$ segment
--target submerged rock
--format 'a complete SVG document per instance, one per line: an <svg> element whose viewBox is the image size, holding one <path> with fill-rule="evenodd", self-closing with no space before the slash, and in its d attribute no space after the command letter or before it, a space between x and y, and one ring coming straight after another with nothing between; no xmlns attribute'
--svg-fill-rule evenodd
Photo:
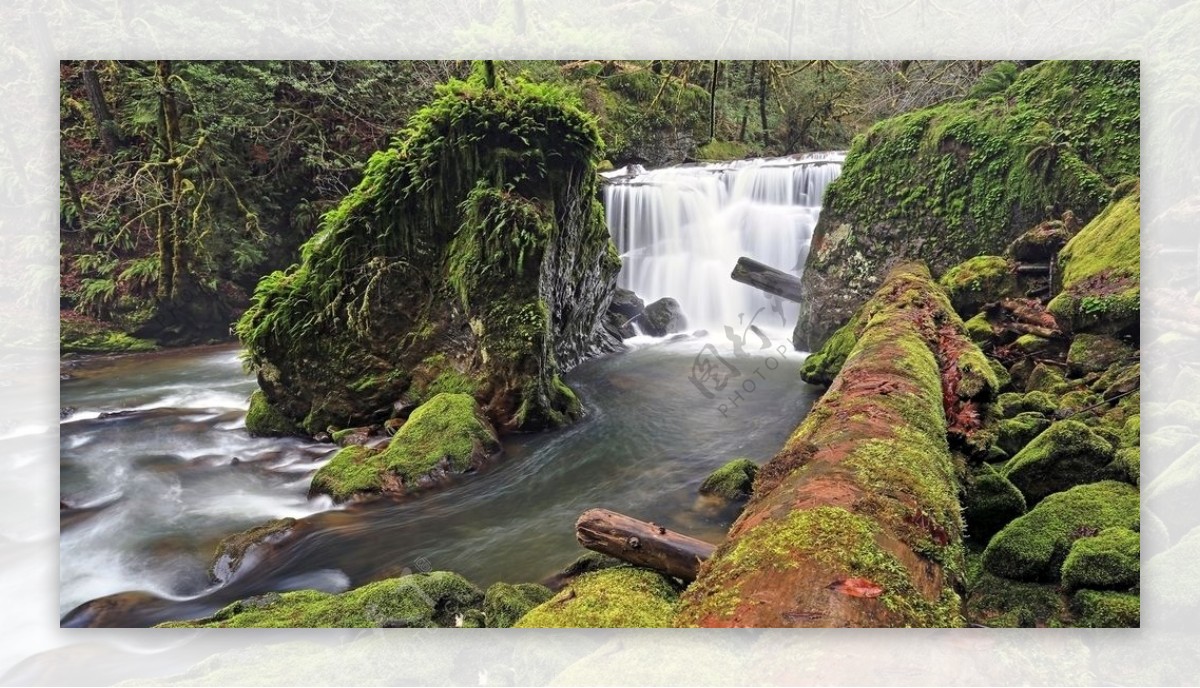
<svg viewBox="0 0 1200 688"><path fill-rule="evenodd" d="M674 298L666 297L647 305L637 321L638 326L648 335L658 337L685 331L687 327L687 320L679 304Z"/></svg>
<svg viewBox="0 0 1200 688"><path fill-rule="evenodd" d="M427 399L440 390L476 396L493 423L502 431L539 429L568 423L580 413L578 402L559 374L603 347L602 320L620 264L596 196L596 167L602 146L595 121L566 94L544 84L511 83L489 90L479 79L439 86L437 98L414 115L394 146L372 156L357 187L323 221L320 230L302 247L300 264L261 279L251 306L236 326L264 396L272 408L311 435L328 428L374 425L393 417L398 401Z"/></svg>
<svg viewBox="0 0 1200 688"><path fill-rule="evenodd" d="M218 545L214 558L209 567L209 577L216 584L226 583L240 570L247 559L273 549L292 534L298 522L293 518L276 519L222 539Z"/></svg>

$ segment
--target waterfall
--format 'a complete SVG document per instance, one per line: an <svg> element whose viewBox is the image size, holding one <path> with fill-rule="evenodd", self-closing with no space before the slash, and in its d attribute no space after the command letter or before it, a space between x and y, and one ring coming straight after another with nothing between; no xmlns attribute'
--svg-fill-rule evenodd
<svg viewBox="0 0 1200 688"><path fill-rule="evenodd" d="M804 265L826 187L840 174L843 153L818 153L804 156L673 167L649 171L633 166L605 174L604 201L608 226L624 263L617 283L636 293L648 303L668 295L679 302L691 328L721 333L726 325L740 330L753 320L760 327L782 331L794 324L799 305L770 299L757 289L732 281L729 274L742 255L799 276Z"/></svg>

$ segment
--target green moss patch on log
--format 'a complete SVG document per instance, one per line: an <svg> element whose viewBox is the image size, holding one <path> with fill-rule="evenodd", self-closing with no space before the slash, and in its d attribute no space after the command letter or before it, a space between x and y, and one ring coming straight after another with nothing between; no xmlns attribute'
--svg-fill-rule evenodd
<svg viewBox="0 0 1200 688"><path fill-rule="evenodd" d="M956 464L949 451L948 424L970 417L962 405L980 403L999 392L995 371L966 334L964 325L922 265L899 266L856 316L863 326L831 385L778 454L758 471L752 499L730 531L730 537L703 566L698 578L684 594L679 626L952 626L962 624L960 601L953 584L962 576L961 523ZM785 602L763 604L766 598Z"/></svg>
<svg viewBox="0 0 1200 688"><path fill-rule="evenodd" d="M995 575L1018 580L1051 582L1059 580L1062 565L1074 541L1109 527L1137 528L1140 519L1138 490L1127 484L1113 481L1104 481L1080 486L1049 496L1023 516L1017 518L992 538L983 554L983 566Z"/></svg>
<svg viewBox="0 0 1200 688"><path fill-rule="evenodd" d="M560 372L594 352L601 341L601 322L619 266L597 197L596 163L601 159L602 145L595 122L572 96L557 87L516 80L492 89L476 79L439 86L436 99L416 113L391 147L370 157L361 181L323 221L320 230L302 247L300 263L262 279L237 329L259 383L279 412L312 434L328 428L380 424L392 416L397 402L419 402L445 392L473 394L499 429L532 430L571 422L580 412L578 401L558 378Z"/></svg>
<svg viewBox="0 0 1200 688"><path fill-rule="evenodd" d="M270 594L233 603L209 617L195 620L165 623L159 626L166 628L301 628L456 627L456 616L479 608L483 601L483 593L461 576L447 571L415 574L376 582L337 595L311 590Z"/></svg>
<svg viewBox="0 0 1200 688"><path fill-rule="evenodd" d="M678 593L669 580L654 571L626 566L618 566L584 574L575 579L553 597L526 613L514 626L520 628L650 628L671 626L678 600Z"/></svg>

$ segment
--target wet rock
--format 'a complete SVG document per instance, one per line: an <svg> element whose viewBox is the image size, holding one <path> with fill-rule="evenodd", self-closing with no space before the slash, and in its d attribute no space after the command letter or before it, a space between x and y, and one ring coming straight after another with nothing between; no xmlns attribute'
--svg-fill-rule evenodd
<svg viewBox="0 0 1200 688"><path fill-rule="evenodd" d="M687 326L687 318L682 312L679 303L671 297L665 297L652 303L647 306L637 321L638 326L647 334L651 336L660 337L683 331Z"/></svg>
<svg viewBox="0 0 1200 688"><path fill-rule="evenodd" d="M573 581L549 600L528 612L514 626L520 628L647 628L672 626L679 594L668 579L654 571L626 566L619 566L585 574Z"/></svg>
<svg viewBox="0 0 1200 688"><path fill-rule="evenodd" d="M247 561L264 556L275 550L295 532L297 522L294 518L274 519L266 523L226 537L218 543L214 558L208 569L210 580L217 584L223 584L231 580Z"/></svg>
<svg viewBox="0 0 1200 688"><path fill-rule="evenodd" d="M738 500L748 498L751 493L753 482L758 470L758 466L754 461L744 458L740 458L729 462L719 468L706 477L699 489L699 493L717 496L730 500Z"/></svg>
<svg viewBox="0 0 1200 688"><path fill-rule="evenodd" d="M975 256L951 268L939 280L939 284L947 293L955 310L964 317L969 317L977 313L986 304L995 302L1007 296L1017 295L1018 289L1013 264L1005 258L998 256Z"/></svg>
<svg viewBox="0 0 1200 688"><path fill-rule="evenodd" d="M1082 423L1074 420L1065 420L1053 424L1017 453L1003 468L1002 474L1021 490L1029 504L1036 504L1049 495L1085 483L1101 479L1105 468L1113 459L1113 446Z"/></svg>
<svg viewBox="0 0 1200 688"><path fill-rule="evenodd" d="M333 431L330 435L330 439L336 444L343 447L354 445L362 446L368 444L376 427L368 426L363 427L349 428Z"/></svg>
<svg viewBox="0 0 1200 688"><path fill-rule="evenodd" d="M1060 251L1071 237L1061 221L1053 220L1042 223L1030 230L1018 236L1007 248L1006 254L1019 261L1027 262L1046 263Z"/></svg>
<svg viewBox="0 0 1200 688"><path fill-rule="evenodd" d="M645 308L645 302L632 291L617 286L613 291L613 295L608 310L613 313L623 316L626 320L630 320L641 314Z"/></svg>
<svg viewBox="0 0 1200 688"><path fill-rule="evenodd" d="M60 420L65 419L77 411L76 407L61 407L60 410Z"/></svg>

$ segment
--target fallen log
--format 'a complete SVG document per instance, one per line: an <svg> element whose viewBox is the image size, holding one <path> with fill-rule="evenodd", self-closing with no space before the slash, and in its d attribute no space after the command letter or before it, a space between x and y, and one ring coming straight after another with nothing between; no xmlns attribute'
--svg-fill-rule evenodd
<svg viewBox="0 0 1200 688"><path fill-rule="evenodd" d="M1004 323L1000 326L1006 330L1019 334L1030 334L1047 339L1063 338L1064 334L1060 331L1016 321L1018 322L1012 322Z"/></svg>
<svg viewBox="0 0 1200 688"><path fill-rule="evenodd" d="M964 325L923 265L909 264L898 266L857 315L865 324L830 387L779 452L757 474L751 500L682 598L675 625L721 627L926 627L961 626L962 525L955 462L948 447L949 411L964 403L978 403L996 395L998 383L984 356L966 335Z"/></svg>
<svg viewBox="0 0 1200 688"><path fill-rule="evenodd" d="M798 277L759 262L747 257L740 257L731 274L732 279L739 282L791 301L799 302L801 297L800 285L801 281Z"/></svg>
<svg viewBox="0 0 1200 688"><path fill-rule="evenodd" d="M585 548L686 581L694 580L702 562L716 550L715 545L610 510L596 508L584 512L576 522L576 539Z"/></svg>

